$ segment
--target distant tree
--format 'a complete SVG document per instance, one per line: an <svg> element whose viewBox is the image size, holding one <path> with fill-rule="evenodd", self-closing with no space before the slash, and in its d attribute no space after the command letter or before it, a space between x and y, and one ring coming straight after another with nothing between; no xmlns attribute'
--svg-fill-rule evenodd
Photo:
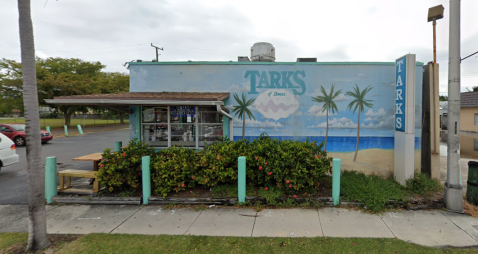
<svg viewBox="0 0 478 254"><path fill-rule="evenodd" d="M474 86L473 88L472 86L472 91L476 91L474 92L478 91L478 86Z"/></svg>
<svg viewBox="0 0 478 254"><path fill-rule="evenodd" d="M23 83L23 99L25 111L26 133L26 149L27 169L28 191L28 238L27 249L29 252L43 249L50 245L47 237L46 222L45 195L44 171L42 167L41 152L40 121L38 107L38 98L36 78L35 51L33 31L33 26L31 16L30 0L18 0L20 40L21 52Z"/></svg>
<svg viewBox="0 0 478 254"><path fill-rule="evenodd" d="M36 64L39 104L55 108L64 114L66 126L70 124L71 115L78 111L82 112L87 111L86 107L73 106L67 105L50 105L45 103L45 99L51 99L57 96L64 96L94 94L106 93L127 92L129 89L129 75L121 73L111 72L102 72L105 66L98 62L87 62L80 59L72 58L68 59L62 58L36 58ZM7 91L9 92L1 95L11 101L20 100L19 95L23 94L21 64L13 60L3 59L0 62L0 91ZM8 108L2 109L0 102L0 111L8 111ZM121 118L125 113L120 113Z"/></svg>
<svg viewBox="0 0 478 254"><path fill-rule="evenodd" d="M323 86L321 86L321 93L323 94L312 98L312 100L319 103L323 103L322 108L322 112L326 111L327 124L326 127L326 133L324 151L326 151L327 145L328 132L329 124L329 120L328 115L331 110L333 114L338 111L337 107L334 101L340 94L342 90L339 90L334 93L335 84L332 84L332 89L331 87L330 93L327 93Z"/></svg>
<svg viewBox="0 0 478 254"><path fill-rule="evenodd" d="M246 97L245 93L242 93L242 99L239 98L237 94L233 94L235 99L238 104L238 106L234 106L232 111L238 118L243 120L243 139L245 139L245 122L246 114L249 119L251 119L251 118L255 120L255 118L251 111L250 112L249 107L254 103L255 99L256 98L252 98L246 101Z"/></svg>
<svg viewBox="0 0 478 254"><path fill-rule="evenodd" d="M353 113L354 113L358 110L358 129L357 136L356 149L353 161L356 161L358 150L359 145L360 129L360 116L362 112L363 114L365 107L373 108L372 100L369 100L365 99L365 95L372 90L371 86L366 87L364 90L360 91L360 90L357 84L356 83L356 87L354 87L354 92L349 91L345 94L353 98L353 100L349 103L348 108L350 111L353 107Z"/></svg>
<svg viewBox="0 0 478 254"><path fill-rule="evenodd" d="M439 97L439 101L448 101L448 96L440 95Z"/></svg>

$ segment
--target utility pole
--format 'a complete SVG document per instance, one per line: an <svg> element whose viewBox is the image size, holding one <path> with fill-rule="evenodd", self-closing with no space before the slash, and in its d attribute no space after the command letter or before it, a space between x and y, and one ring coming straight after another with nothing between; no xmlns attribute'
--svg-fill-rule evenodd
<svg viewBox="0 0 478 254"><path fill-rule="evenodd" d="M446 208L452 211L459 212L463 212L463 190L461 181L460 162L460 64L461 60L460 55L460 0L450 0L450 14L449 37L449 58L448 81L448 119L447 126L448 132L447 143L448 147L447 156L447 180L445 184L445 198Z"/></svg>
<svg viewBox="0 0 478 254"><path fill-rule="evenodd" d="M158 58L159 54L158 55L158 50L160 50L164 51L164 49L162 48L158 48L160 47L154 46L151 42L151 46L155 48L156 50L156 62L158 62Z"/></svg>

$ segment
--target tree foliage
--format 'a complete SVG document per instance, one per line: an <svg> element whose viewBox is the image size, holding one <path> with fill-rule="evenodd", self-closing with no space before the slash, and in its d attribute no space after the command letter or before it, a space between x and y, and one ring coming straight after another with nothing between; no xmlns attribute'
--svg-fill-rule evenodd
<svg viewBox="0 0 478 254"><path fill-rule="evenodd" d="M85 107L50 105L46 104L45 99L51 99L58 96L65 96L108 93L126 92L129 88L129 75L116 72L104 72L105 65L98 62L90 62L75 58L40 58L36 57L36 64L39 104L58 109L65 114L65 119L69 119L69 116L76 111L85 111ZM10 113L13 108L22 110L21 106L23 103L21 97L23 93L22 86L22 73L21 64L13 60L5 59L0 59L0 91L2 95L2 103L0 103L0 112L6 113Z"/></svg>

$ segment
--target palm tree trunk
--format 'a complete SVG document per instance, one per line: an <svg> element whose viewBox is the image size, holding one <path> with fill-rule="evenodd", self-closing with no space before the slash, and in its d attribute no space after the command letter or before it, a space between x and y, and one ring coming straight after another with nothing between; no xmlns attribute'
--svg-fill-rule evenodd
<svg viewBox="0 0 478 254"><path fill-rule="evenodd" d="M245 119L246 115L245 110L243 110L243 139L245 139Z"/></svg>
<svg viewBox="0 0 478 254"><path fill-rule="evenodd" d="M358 129L357 136L356 149L353 161L355 162L356 160L359 147L360 128L360 121L361 107L362 107L360 104L358 112Z"/></svg>
<svg viewBox="0 0 478 254"><path fill-rule="evenodd" d="M33 27L31 17L31 13L30 0L18 0L19 20L21 55L23 75L23 97L25 113L26 131L26 145L28 192L28 242L27 249L31 251L38 250L46 248L50 244L47 238L45 201L44 184L45 174L42 167L41 150L40 123L38 105L38 98L36 78L36 69Z"/></svg>
<svg viewBox="0 0 478 254"><path fill-rule="evenodd" d="M327 122L326 129L326 133L325 144L324 151L326 151L327 144L328 132L329 123L328 114L328 110L327 108L326 114Z"/></svg>

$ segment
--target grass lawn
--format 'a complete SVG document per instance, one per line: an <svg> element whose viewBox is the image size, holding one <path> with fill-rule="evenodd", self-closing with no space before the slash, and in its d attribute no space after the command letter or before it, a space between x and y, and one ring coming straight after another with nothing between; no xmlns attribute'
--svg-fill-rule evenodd
<svg viewBox="0 0 478 254"><path fill-rule="evenodd" d="M76 239L76 237L70 238L71 242L67 242L62 239L60 244L54 243L46 253L168 253L478 253L478 250L466 249L442 249L426 247L408 243L397 239L363 238L335 238L325 237L307 238L231 237L188 236L182 235L177 236L161 235L156 236L107 234L89 234ZM26 244L26 234L0 234L0 253L9 246L8 251L13 253L24 248ZM9 240L9 245L1 244Z"/></svg>
<svg viewBox="0 0 478 254"><path fill-rule="evenodd" d="M104 125L109 124L118 124L120 119L116 119L116 121L112 120L92 119L71 119L70 127L71 126L75 126L79 124L86 126ZM52 128L62 128L64 125L64 119L40 119L41 128L44 129L48 126ZM6 123L13 124L15 123L20 124L24 124L26 119L22 118L10 118L8 119L0 119L0 124L8 124ZM125 123L127 123L130 121L127 119L125 119Z"/></svg>

